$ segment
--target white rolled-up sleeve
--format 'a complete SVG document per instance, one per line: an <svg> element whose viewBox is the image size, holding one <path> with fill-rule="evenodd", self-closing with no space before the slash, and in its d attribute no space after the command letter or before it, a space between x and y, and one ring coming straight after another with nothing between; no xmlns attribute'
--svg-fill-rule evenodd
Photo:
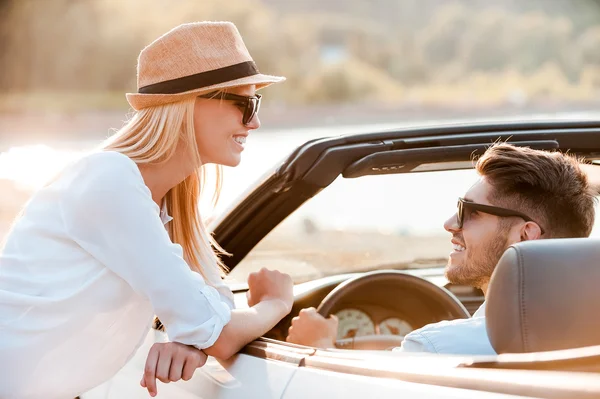
<svg viewBox="0 0 600 399"><path fill-rule="evenodd" d="M68 235L84 249L109 269L125 280L134 291L150 300L156 314L166 327L170 340L203 349L214 345L224 326L230 321L232 306L217 289L207 284L200 274L192 271L184 260L182 246L172 243L159 216L159 210L134 163L123 155L115 153L105 153L85 160L74 180L70 194L60 201L61 213Z"/></svg>
<svg viewBox="0 0 600 399"><path fill-rule="evenodd" d="M206 277L211 286L213 286L217 291L221 299L231 310L235 309L235 305L233 293L228 285L224 283L224 282L217 272L215 268L209 268L204 271Z"/></svg>

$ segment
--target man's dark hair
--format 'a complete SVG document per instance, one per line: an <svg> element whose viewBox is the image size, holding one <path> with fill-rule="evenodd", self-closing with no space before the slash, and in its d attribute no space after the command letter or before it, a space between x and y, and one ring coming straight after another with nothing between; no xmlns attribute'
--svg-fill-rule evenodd
<svg viewBox="0 0 600 399"><path fill-rule="evenodd" d="M573 156L557 152L550 152L515 146L505 143L497 143L489 148L476 163L476 170L492 187L492 191L488 199L492 204L519 211L528 215L541 225L548 238L588 237L592 229L595 216L595 192L589 184L587 176L580 166L580 161Z"/></svg>

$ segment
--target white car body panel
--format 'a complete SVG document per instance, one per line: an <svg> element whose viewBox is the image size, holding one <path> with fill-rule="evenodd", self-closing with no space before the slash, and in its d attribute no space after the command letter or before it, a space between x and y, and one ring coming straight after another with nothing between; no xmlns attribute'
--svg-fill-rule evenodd
<svg viewBox="0 0 600 399"><path fill-rule="evenodd" d="M454 398L468 399L473 398L505 399L524 398L523 396L517 396L429 385L384 378L377 378L347 374L304 368L299 368L285 392L283 399L303 399L309 397L313 399L323 399L342 398L346 399L371 398L400 398L404 399L415 398L423 399Z"/></svg>
<svg viewBox="0 0 600 399"><path fill-rule="evenodd" d="M234 357L221 365L214 357L209 357L206 364L201 368L197 370L191 380L165 384L157 381L158 397L185 399L212 398L227 399L250 397L257 398L281 398L286 387L292 376L299 369L293 364L270 361L242 354ZM153 343L166 341L166 334L153 330L147 335L144 342L135 355L112 379L82 395L80 399L119 399L124 398L133 399L150 398L147 390L139 385L142 376L147 355Z"/></svg>
<svg viewBox="0 0 600 399"><path fill-rule="evenodd" d="M157 380L158 398L198 399L203 398L228 399L239 398L283 399L316 398L331 399L337 397L347 399L372 397L381 398L392 397L433 399L444 398L482 398L499 399L524 397L417 383L391 379L348 374L298 366L292 363L264 359L240 353L228 361L221 364L211 357L203 367L197 370L191 380L165 384ZM147 390L141 387L139 383L142 376L147 353L154 342L165 342L166 334L154 330L149 332L144 343L129 363L107 382L82 395L80 399L115 399L126 398L133 399L150 398ZM429 359L434 363L455 363L453 359ZM383 359L395 355L390 352L377 354Z"/></svg>

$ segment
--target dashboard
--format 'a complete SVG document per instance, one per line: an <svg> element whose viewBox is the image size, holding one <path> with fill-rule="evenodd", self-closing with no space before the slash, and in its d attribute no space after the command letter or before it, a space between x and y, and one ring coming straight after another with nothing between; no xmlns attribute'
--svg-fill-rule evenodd
<svg viewBox="0 0 600 399"><path fill-rule="evenodd" d="M440 321L445 319L444 315L436 312L432 306L427 306L424 298L402 296L398 295L391 289L389 294L384 297L384 301L376 305L371 302L373 297L362 297L359 301L349 304L334 312L339 321L337 339L341 339L372 335L391 335L404 336L416 329L430 323ZM475 288L466 286L448 284L444 287L458 297L471 315L477 310L484 300L482 292ZM398 302L402 299L405 304L409 304L412 306L404 306Z"/></svg>
<svg viewBox="0 0 600 399"><path fill-rule="evenodd" d="M413 326L403 318L395 316L385 315L386 312L383 308L376 312L368 312L355 307L353 308L347 308L337 311L335 314L339 321L337 339L353 338L359 336L378 335L383 334L404 336L414 330Z"/></svg>
<svg viewBox="0 0 600 399"><path fill-rule="evenodd" d="M404 336L411 332L428 324L451 319L446 308L422 293L409 287L401 290L393 284L378 284L374 289L365 290L356 293L342 301L331 311L339 320L337 339L374 335L391 335ZM292 318L298 315L301 309L312 307L318 307L322 300L338 285L348 279L349 275L337 275L323 278L300 284L295 287L295 301L291 312L274 327L265 337L285 341ZM484 299L481 291L465 286L445 284L445 287L459 299L471 314L480 306Z"/></svg>

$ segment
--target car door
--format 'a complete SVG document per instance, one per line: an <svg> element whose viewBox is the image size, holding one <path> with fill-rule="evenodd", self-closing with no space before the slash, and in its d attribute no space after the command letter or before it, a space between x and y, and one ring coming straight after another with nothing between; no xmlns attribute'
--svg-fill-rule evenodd
<svg viewBox="0 0 600 399"><path fill-rule="evenodd" d="M172 382L167 384L157 381L158 397L167 398L189 399L210 398L228 399L241 398L281 398L285 389L297 367L299 360L293 361L275 361L246 354L239 354L226 361L220 362L210 356L205 365L197 370L190 381L184 381ZM163 342L167 340L166 333L151 329L142 345L131 360L110 380L84 394L80 395L80 399L119 399L123 398L134 399L149 398L148 391L139 384L142 376L147 355L152 345L156 342Z"/></svg>

